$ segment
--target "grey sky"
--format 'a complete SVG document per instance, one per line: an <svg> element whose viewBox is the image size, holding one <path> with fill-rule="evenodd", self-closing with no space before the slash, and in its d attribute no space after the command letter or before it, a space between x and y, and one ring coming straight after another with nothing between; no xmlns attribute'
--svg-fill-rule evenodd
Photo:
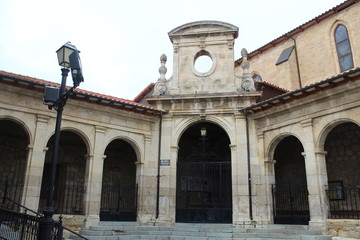
<svg viewBox="0 0 360 240"><path fill-rule="evenodd" d="M126 1L120 0L105 0L101 1L85 0L65 0L61 1L45 0L0 0L0 28L2 32L0 40L0 70L11 72L60 83L61 73L58 65L55 51L69 40L79 49L83 67L85 82L80 85L82 89L123 98L131 100L151 82L156 82L159 76L158 69L160 65L160 55L164 53L169 57L166 65L168 69L167 78L172 75L172 46L167 34L171 30L185 23L202 20L216 20L231 23L239 28L239 36L235 43L235 59L239 59L241 49L245 47L250 52L343 2L343 0L225 0L218 1L208 0L151 0ZM67 84L72 84L70 75Z"/></svg>

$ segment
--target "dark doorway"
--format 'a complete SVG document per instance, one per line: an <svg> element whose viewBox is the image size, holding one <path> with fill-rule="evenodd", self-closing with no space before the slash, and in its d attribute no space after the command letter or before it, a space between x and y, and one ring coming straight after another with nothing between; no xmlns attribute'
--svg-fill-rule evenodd
<svg viewBox="0 0 360 240"><path fill-rule="evenodd" d="M276 161L275 168L275 186L271 189L273 190L274 218L274 224L308 224L310 218L307 186L305 164L304 158L302 152L304 151L301 143L295 136L289 136L280 141L275 150L274 157Z"/></svg>
<svg viewBox="0 0 360 240"><path fill-rule="evenodd" d="M177 167L176 222L183 222L214 223L232 223L232 191L231 168L231 162L230 141L228 136L224 130L215 124L204 122L193 125L185 131L180 140Z"/></svg>
<svg viewBox="0 0 360 240"><path fill-rule="evenodd" d="M327 192L330 206L330 213L329 218L338 219L360 219L360 160L360 127L354 123L342 123L331 130L326 139L324 148L327 153L326 158L326 163L328 179L328 188Z"/></svg>
<svg viewBox="0 0 360 240"><path fill-rule="evenodd" d="M56 170L56 176L54 194L54 206L56 213L63 214L84 215L84 198L86 190L85 187L85 175L87 147L81 137L75 133L70 131L61 131L60 136L59 155ZM39 208L41 211L45 208L49 190L51 171L51 165L53 153L55 136L52 136L47 145L49 149L46 153L41 189Z"/></svg>
<svg viewBox="0 0 360 240"><path fill-rule="evenodd" d="M6 120L0 120L0 184L1 190L0 188L1 197L3 197L4 192L6 183L7 187L7 197L19 203L21 203L22 194L23 190L27 160L29 140L27 135L23 128L14 121Z"/></svg>
<svg viewBox="0 0 360 240"><path fill-rule="evenodd" d="M101 221L136 221L137 213L137 196L136 173L136 167L135 163L137 159L136 153L131 145L127 142L123 140L118 139L111 142L106 149L105 153L106 157L104 161L101 201L100 218Z"/></svg>

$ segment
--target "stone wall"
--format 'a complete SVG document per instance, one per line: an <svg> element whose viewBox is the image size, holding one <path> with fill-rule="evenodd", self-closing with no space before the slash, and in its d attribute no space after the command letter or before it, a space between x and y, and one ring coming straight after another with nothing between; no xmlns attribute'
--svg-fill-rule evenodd
<svg viewBox="0 0 360 240"><path fill-rule="evenodd" d="M340 74L340 71L334 38L334 30L338 24L343 24L348 30L352 53L355 67L359 66L360 58L359 52L360 45L356 43L360 36L360 30L358 27L360 24L360 3L356 3L349 8L345 9L330 17L317 23L293 36L296 41L302 86L308 85L336 75ZM261 76L264 81L270 82L283 88L290 90L294 90L299 88L297 73L296 65L294 66L295 51L293 51L289 60L278 65L275 65L282 51L287 48L294 45L294 40L290 38L282 43L277 43L260 54L250 59L250 71L255 72ZM243 73L239 65L234 72L239 76ZM248 46L240 46L245 48Z"/></svg>
<svg viewBox="0 0 360 240"><path fill-rule="evenodd" d="M340 219L336 220L332 219L328 219L330 220L327 220L327 234L335 236L337 236L345 238L351 238L360 239L360 220L348 220Z"/></svg>

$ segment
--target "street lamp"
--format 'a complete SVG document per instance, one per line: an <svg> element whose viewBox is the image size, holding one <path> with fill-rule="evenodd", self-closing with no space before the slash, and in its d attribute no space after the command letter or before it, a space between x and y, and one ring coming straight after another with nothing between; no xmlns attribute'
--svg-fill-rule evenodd
<svg viewBox="0 0 360 240"><path fill-rule="evenodd" d="M205 127L202 127L200 130L201 138L202 136L202 156L204 159L205 155L205 144L206 140L207 130Z"/></svg>
<svg viewBox="0 0 360 240"><path fill-rule="evenodd" d="M79 53L75 46L68 42L55 52L57 52L59 65L62 66L62 79L60 89L48 86L45 87L44 94L44 104L48 105L49 110L50 109L54 108L57 112L55 131L55 139L53 152L51 166L51 176L46 208L43 210L44 216L42 220L40 235L40 240L46 240L53 239L53 231L55 224L53 217L55 211L53 205L54 193L56 174L56 168L58 160L58 156L60 139L60 130L63 108L72 92L80 83L84 81ZM70 89L66 90L66 79L71 68L71 72L73 81L73 85Z"/></svg>

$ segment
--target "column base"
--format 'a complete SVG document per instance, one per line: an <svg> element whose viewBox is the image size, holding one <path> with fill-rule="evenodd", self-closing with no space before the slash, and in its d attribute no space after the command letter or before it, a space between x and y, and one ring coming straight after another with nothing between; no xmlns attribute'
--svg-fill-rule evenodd
<svg viewBox="0 0 360 240"><path fill-rule="evenodd" d="M309 230L319 230L324 234L328 233L327 232L327 226L326 221L309 221Z"/></svg>
<svg viewBox="0 0 360 240"><path fill-rule="evenodd" d="M85 220L84 225L84 226L87 230L90 226L98 226L100 222L100 218L99 215L88 215Z"/></svg>

